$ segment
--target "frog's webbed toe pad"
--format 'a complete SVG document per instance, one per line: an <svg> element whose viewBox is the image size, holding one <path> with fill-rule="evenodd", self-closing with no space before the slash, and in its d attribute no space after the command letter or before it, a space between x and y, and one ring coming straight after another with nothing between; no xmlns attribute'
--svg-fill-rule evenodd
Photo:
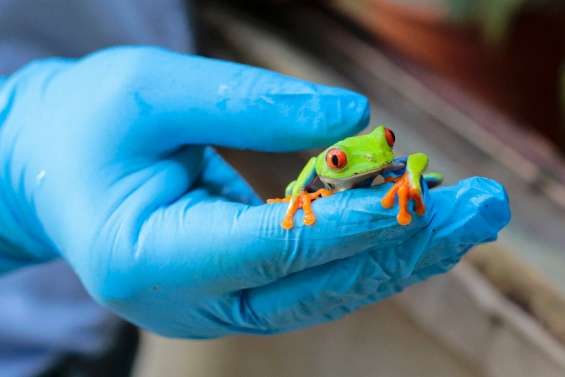
<svg viewBox="0 0 565 377"><path fill-rule="evenodd" d="M289 218L285 217L281 223L282 228L286 230L289 230L293 228L294 226L294 222L292 218Z"/></svg>

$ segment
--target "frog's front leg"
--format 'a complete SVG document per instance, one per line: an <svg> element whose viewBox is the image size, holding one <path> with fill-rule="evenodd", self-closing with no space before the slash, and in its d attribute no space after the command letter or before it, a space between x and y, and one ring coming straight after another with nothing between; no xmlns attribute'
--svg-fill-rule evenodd
<svg viewBox="0 0 565 377"><path fill-rule="evenodd" d="M310 203L320 197L332 195L331 191L325 189L321 189L313 193L306 192L306 186L312 181L316 174L315 167L316 158L311 158L303 169L298 178L287 186L285 199L271 199L267 201L269 204L274 203L289 202L288 208L281 224L284 229L291 229L294 225L294 217L299 208L303 208L304 212L304 224L309 225L313 225L316 220Z"/></svg>
<svg viewBox="0 0 565 377"><path fill-rule="evenodd" d="M281 224L284 229L291 229L294 225L294 216L300 207L303 209L304 213L303 221L305 225L312 225L316 222L316 218L311 206L311 203L318 198L333 195L332 191L323 188L311 193L303 190L296 194L291 195L289 199L289 205L284 218Z"/></svg>
<svg viewBox="0 0 565 377"><path fill-rule="evenodd" d="M418 216L422 216L425 212L425 206L423 202L422 195L421 179L423 173L427 167L429 159L427 155L422 153L416 153L408 156L405 173L400 178L396 179L394 184L385 195L380 204L385 208L391 208L394 206L395 198L398 197L399 205L399 211L397 217L398 223L402 225L406 225L410 223L412 219L409 209L410 200L414 202L414 210Z"/></svg>

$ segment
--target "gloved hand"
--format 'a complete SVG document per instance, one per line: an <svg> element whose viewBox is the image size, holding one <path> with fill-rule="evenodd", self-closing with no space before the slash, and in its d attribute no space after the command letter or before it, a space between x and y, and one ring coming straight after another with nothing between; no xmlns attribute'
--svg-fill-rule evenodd
<svg viewBox="0 0 565 377"><path fill-rule="evenodd" d="M397 225L394 210L383 210L379 203L388 186L347 191L313 203L319 221L314 227L304 227L298 217L295 229L287 232L280 227L285 205L262 205L242 178L206 144L269 151L287 151L328 145L365 127L370 117L366 98L349 91L317 85L256 68L173 53L153 48L114 48L97 53L78 61L54 59L31 64L10 77L0 89L0 267L6 271L25 264L63 257L73 267L92 296L118 314L143 327L168 336L206 338L235 333L275 333L338 318L364 304L380 300L409 285L451 268L471 246L495 239L498 231L509 221L509 210L504 188L489 179L475 178L427 194L428 213L405 227Z"/></svg>

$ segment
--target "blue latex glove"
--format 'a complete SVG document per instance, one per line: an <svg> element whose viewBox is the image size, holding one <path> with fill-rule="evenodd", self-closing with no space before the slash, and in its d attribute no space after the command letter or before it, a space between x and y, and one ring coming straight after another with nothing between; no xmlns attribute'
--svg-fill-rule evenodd
<svg viewBox="0 0 565 377"><path fill-rule="evenodd" d="M0 266L5 271L27 264L62 257L73 267L92 296L118 314L143 327L168 336L206 338L235 333L272 333L290 330L341 317L362 305L380 300L409 285L451 268L472 245L496 239L497 232L510 220L505 189L491 180L476 177L427 194L428 213L405 228L397 225L394 210L382 210L380 199L388 187L352 190L313 203L319 222L313 227L302 226L299 218L292 232L279 227L285 205L262 205L241 177L209 147L198 146L211 144L268 151L288 151L327 145L365 127L370 117L366 98L349 91L317 85L252 67L177 54L153 48L121 48L106 50L77 61L52 59L29 65L3 83L0 94Z"/></svg>

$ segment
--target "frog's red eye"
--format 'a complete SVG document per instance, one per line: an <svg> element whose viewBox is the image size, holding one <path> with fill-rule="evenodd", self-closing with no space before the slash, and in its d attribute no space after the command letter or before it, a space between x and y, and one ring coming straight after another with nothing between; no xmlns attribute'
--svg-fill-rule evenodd
<svg viewBox="0 0 565 377"><path fill-rule="evenodd" d="M384 131L386 140L389 146L393 146L395 142L395 136L394 132L390 129L386 127Z"/></svg>
<svg viewBox="0 0 565 377"><path fill-rule="evenodd" d="M326 157L326 162L329 167L336 170L341 169L345 167L347 163L347 157L345 152L340 149L336 148L332 148L327 152Z"/></svg>

